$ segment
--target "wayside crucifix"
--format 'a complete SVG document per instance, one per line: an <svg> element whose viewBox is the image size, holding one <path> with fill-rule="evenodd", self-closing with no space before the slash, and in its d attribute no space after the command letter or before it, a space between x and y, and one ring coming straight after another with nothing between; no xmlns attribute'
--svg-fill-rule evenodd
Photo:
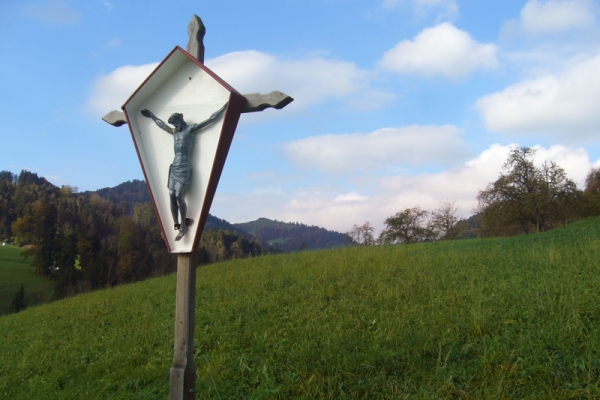
<svg viewBox="0 0 600 400"><path fill-rule="evenodd" d="M200 18L194 15L188 27L189 40L186 50L176 47L124 104L121 111L110 111L102 119L113 126L128 124L169 252L178 253L174 350L173 362L170 369L169 400L195 399L196 369L194 359L195 298L196 294L196 268L194 253L204 226L235 130L241 113L262 111L268 108L282 109L293 101L292 97L276 90L266 95L257 93L241 95L204 65L204 50L203 39L206 29ZM153 125L171 134L173 142L169 143ZM175 237L172 229L165 229L164 219L171 219L170 224L179 233ZM153 113L170 116L166 124ZM183 115L191 115L188 125ZM174 158L169 154L171 146L174 150ZM189 215L197 215L198 221L192 219Z"/></svg>

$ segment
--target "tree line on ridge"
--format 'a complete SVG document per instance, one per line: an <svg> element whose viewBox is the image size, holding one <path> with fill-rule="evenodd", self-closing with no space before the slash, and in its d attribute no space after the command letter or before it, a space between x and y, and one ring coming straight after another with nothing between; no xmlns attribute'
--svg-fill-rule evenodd
<svg viewBox="0 0 600 400"><path fill-rule="evenodd" d="M510 151L497 180L488 184L478 195L478 205L473 216L466 220L460 220L457 216L458 207L454 202L446 200L432 213L417 206L405 209L385 219L384 228L376 239L374 235L374 228L368 221L361 225L356 225L347 233L357 245L409 243L479 237L510 236L520 234L536 233L562 226L574 220L600 215L600 168L592 168L587 175L584 189L580 190L568 176L563 168L553 161L545 162L539 167L534 164L536 150L528 147L514 147Z"/></svg>

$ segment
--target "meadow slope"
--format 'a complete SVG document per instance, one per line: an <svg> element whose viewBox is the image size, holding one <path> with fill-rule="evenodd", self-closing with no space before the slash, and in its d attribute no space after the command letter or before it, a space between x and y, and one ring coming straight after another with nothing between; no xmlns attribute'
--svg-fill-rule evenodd
<svg viewBox="0 0 600 400"><path fill-rule="evenodd" d="M24 260L21 254L23 249L13 246L2 246L0 249L0 316L10 312L12 302L22 283L24 287L25 297L26 303L30 306L48 302L53 299L55 282L34 273L35 269L30 264L31 258Z"/></svg>
<svg viewBox="0 0 600 400"><path fill-rule="evenodd" d="M507 238L374 247L358 247L261 257L211 265L199 269L196 320L196 361L198 369L198 398L449 398L600 398L600 219L591 219L541 234ZM175 276L169 276L83 295L0 317L0 397L10 399L144 399L167 398L174 318Z"/></svg>

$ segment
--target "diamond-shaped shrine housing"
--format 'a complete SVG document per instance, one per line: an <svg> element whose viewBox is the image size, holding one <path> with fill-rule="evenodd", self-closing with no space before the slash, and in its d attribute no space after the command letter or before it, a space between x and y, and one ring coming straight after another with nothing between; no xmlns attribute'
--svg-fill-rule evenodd
<svg viewBox="0 0 600 400"><path fill-rule="evenodd" d="M195 250L203 230L233 136L246 99L213 72L180 47L176 47L157 67L123 105L131 134L169 252L187 253ZM194 220L185 236L179 241L175 241L178 231L174 229L174 222L171 214L169 190L167 186L169 170L174 158L174 144L173 135L161 129L149 118L143 116L140 110L147 109L166 123L172 113L181 113L189 125L202 122L227 103L225 114L195 134L191 156L192 176L185 197L187 208L187 218Z"/></svg>

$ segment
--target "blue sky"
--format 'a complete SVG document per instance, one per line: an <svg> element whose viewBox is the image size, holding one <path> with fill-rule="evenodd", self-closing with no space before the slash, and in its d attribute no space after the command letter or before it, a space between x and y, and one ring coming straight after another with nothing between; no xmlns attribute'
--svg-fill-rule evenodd
<svg viewBox="0 0 600 400"><path fill-rule="evenodd" d="M415 204L432 211L444 200L455 201L462 217L472 214L478 192L497 177L511 145L537 146L537 161L556 160L580 186L589 168L600 165L600 2L592 0L469 1L453 0L324 0L182 1L54 0L28 1L6 0L0 3L0 116L0 170L37 172L57 185L77 186L83 192L143 177L127 127L115 128L100 120L105 113L120 106L154 67L177 45L186 47L188 23L195 12L206 24L206 64L241 93L282 91L297 99L284 110L242 115L211 213L235 223L263 217L314 224L341 231L369 220L378 230L386 217Z"/></svg>

